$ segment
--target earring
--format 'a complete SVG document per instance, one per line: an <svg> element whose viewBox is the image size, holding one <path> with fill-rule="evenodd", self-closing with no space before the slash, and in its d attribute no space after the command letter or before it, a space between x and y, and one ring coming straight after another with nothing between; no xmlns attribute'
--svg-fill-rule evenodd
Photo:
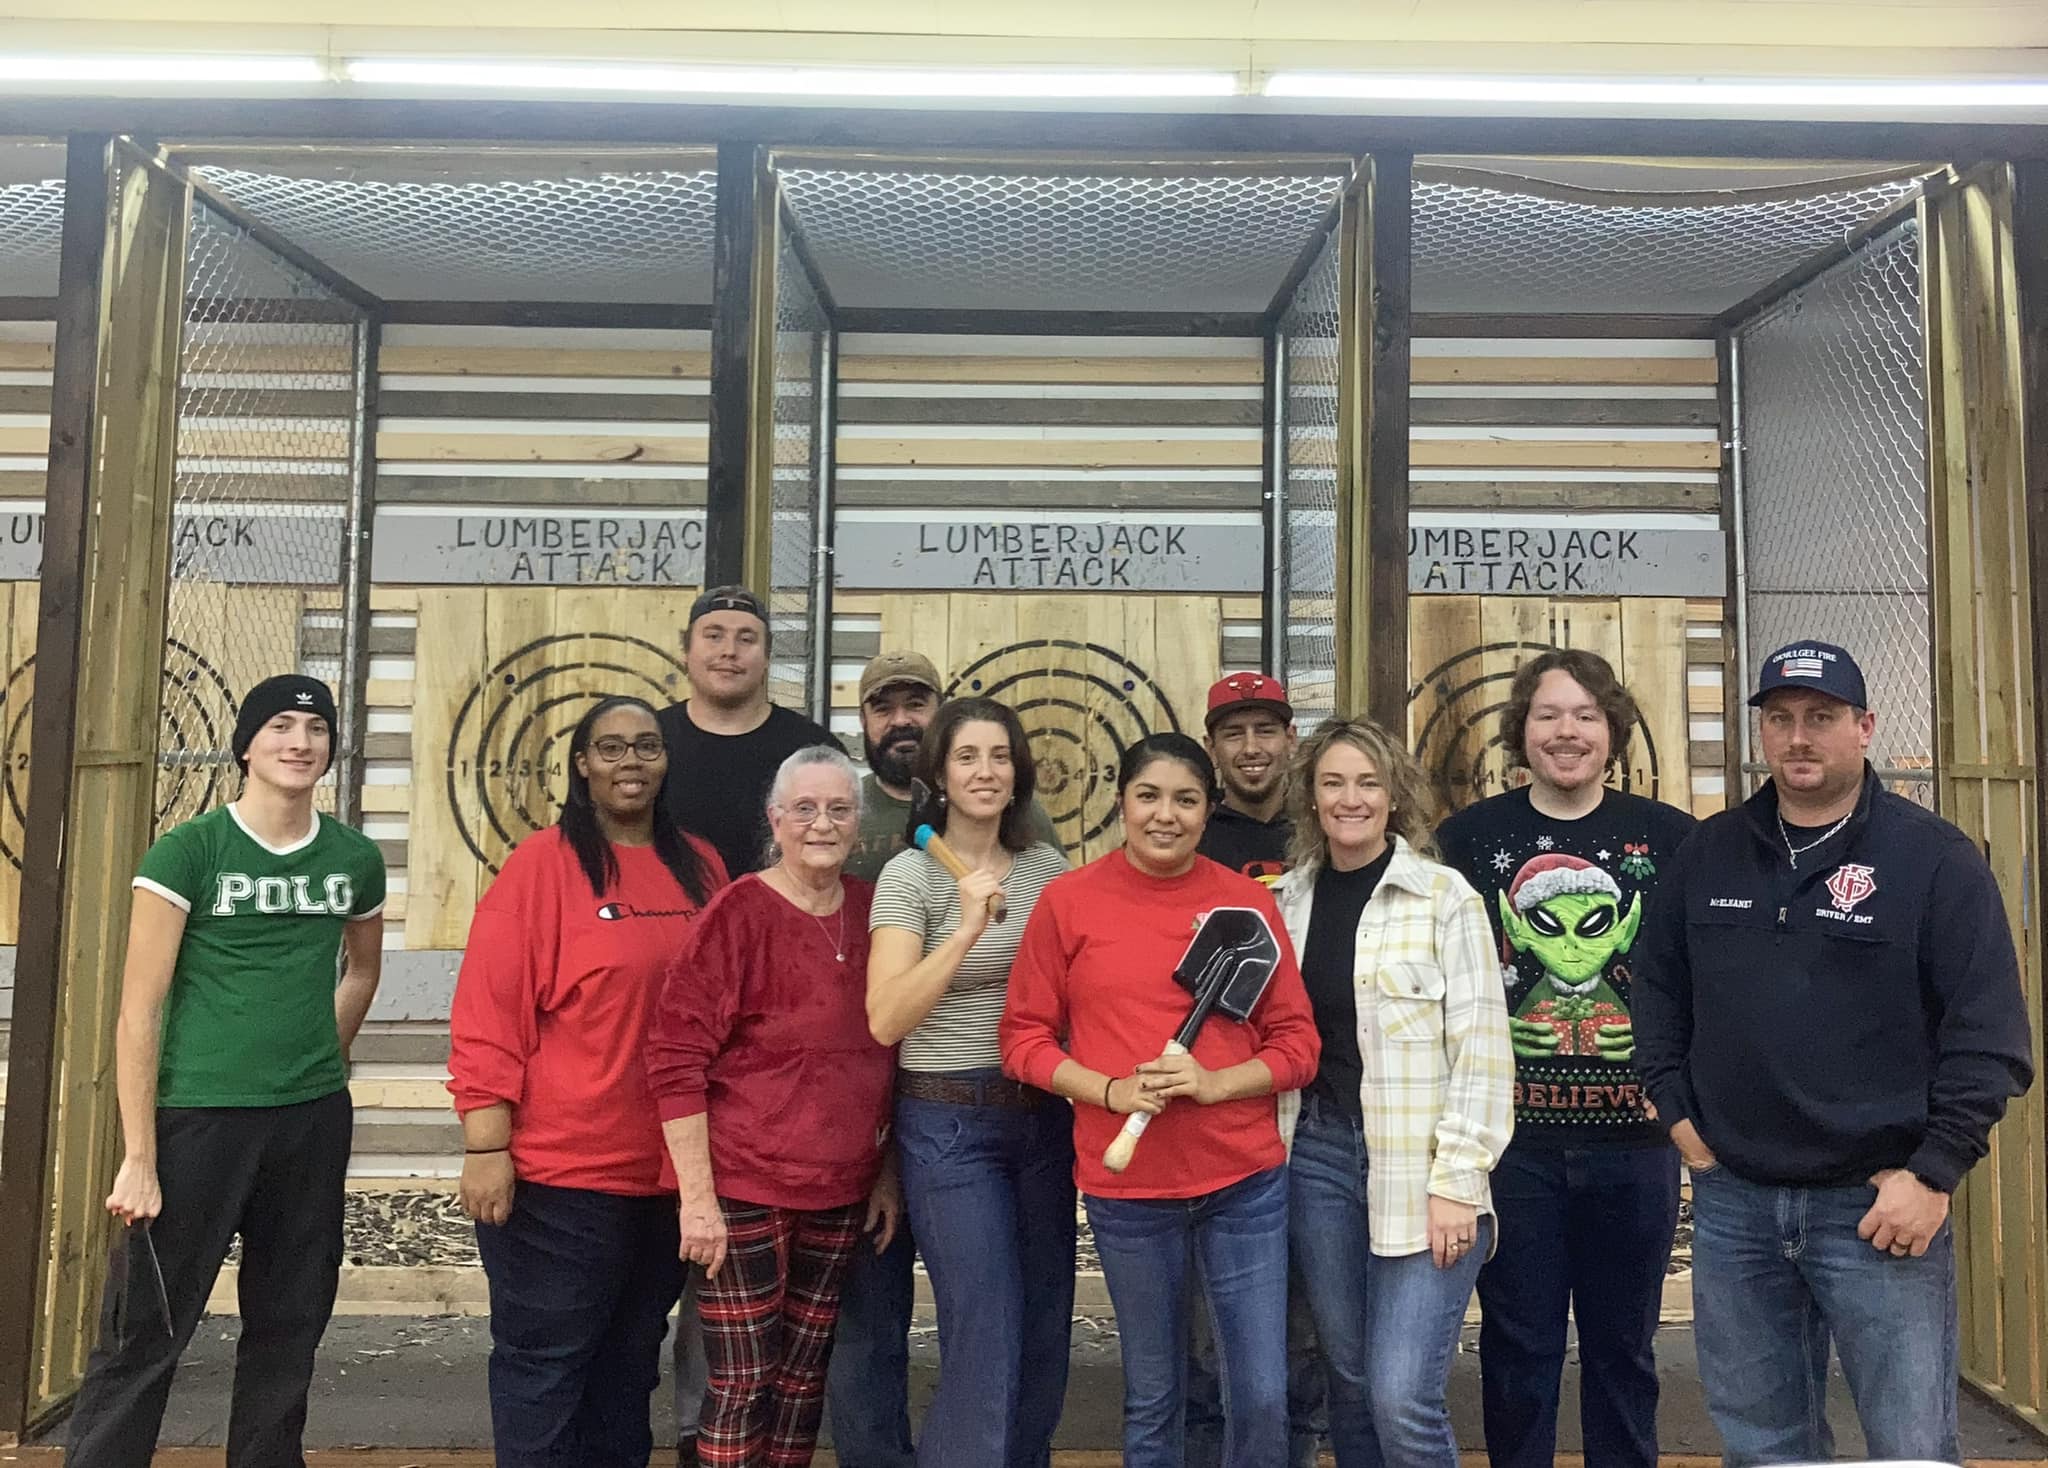
<svg viewBox="0 0 2048 1468"><path fill-rule="evenodd" d="M947 801L947 796L943 790L937 793L936 801L938 805L942 807L946 805Z"/></svg>

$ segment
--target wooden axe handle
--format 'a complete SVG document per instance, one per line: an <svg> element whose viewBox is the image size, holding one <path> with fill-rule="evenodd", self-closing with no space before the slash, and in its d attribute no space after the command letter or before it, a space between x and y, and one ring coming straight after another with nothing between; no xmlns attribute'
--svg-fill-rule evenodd
<svg viewBox="0 0 2048 1468"><path fill-rule="evenodd" d="M934 833L924 838L923 849L937 860L959 881L969 875L971 869L945 842L943 838ZM993 921L999 924L1005 920L1007 911L1006 902L1002 894L998 892L993 896L990 906L990 914Z"/></svg>

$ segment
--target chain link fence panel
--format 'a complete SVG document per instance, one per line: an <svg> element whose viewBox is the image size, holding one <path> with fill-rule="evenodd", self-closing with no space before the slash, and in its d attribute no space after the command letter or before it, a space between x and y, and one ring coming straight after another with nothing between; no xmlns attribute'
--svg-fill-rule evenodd
<svg viewBox="0 0 2048 1468"><path fill-rule="evenodd" d="M810 667L814 638L814 580L818 567L817 547L824 466L820 408L829 385L823 381L823 344L831 324L807 271L791 241L785 236L778 244L770 405L772 470L771 581L768 598L774 637L769 691L774 702L805 710L810 703ZM810 710L815 718L827 711Z"/></svg>
<svg viewBox="0 0 2048 1468"><path fill-rule="evenodd" d="M1878 721L1869 757L1901 793L1932 806L1934 749L1925 384L1919 228L1909 220L1773 306L1736 334L1738 470L1745 595L1741 612L1744 689L1753 688L1763 657L1790 641L1811 639L1841 644L1861 663ZM1762 773L1752 734L1744 754L1753 775Z"/></svg>
<svg viewBox="0 0 2048 1468"><path fill-rule="evenodd" d="M1518 190L1507 175L1495 187L1476 183L1467 169L1436 178L1419 166L1412 192L1413 308L1418 313L1586 314L1716 314L1762 289L1911 193L1918 180L1902 176L1794 197L1744 198L1739 190L1719 199L1685 195L1682 202L1659 203L1654 193L1572 198Z"/></svg>
<svg viewBox="0 0 2048 1468"><path fill-rule="evenodd" d="M255 682L278 673L301 672L325 679L341 699L344 539L351 531L351 447L357 425L356 311L324 285L276 256L232 221L195 201L186 254L186 319L181 343L172 556L159 754L158 829L163 830L233 796L241 778L229 747L240 699ZM331 771L321 793L322 808L331 810L335 773ZM354 731L334 730L337 757Z"/></svg>
<svg viewBox="0 0 2048 1468"><path fill-rule="evenodd" d="M711 300L716 171L610 168L594 162L564 163L545 175L530 161L520 177L493 176L516 168L483 158L450 165L445 177L405 177L406 159L369 155L355 169L366 176L318 176L207 165L193 173L278 234L312 250L337 272L386 300L568 300L597 303L704 304Z"/></svg>
<svg viewBox="0 0 2048 1468"><path fill-rule="evenodd" d="M55 298L57 289L64 192L62 178L0 185L0 296ZM61 172L61 156L54 163Z"/></svg>
<svg viewBox="0 0 2048 1468"><path fill-rule="evenodd" d="M1280 524L1285 582L1278 602L1285 610L1285 625L1276 644L1283 648L1281 673L1303 734L1335 712L1337 633L1334 614L1337 565L1337 456L1339 412L1341 305L1341 246L1333 229L1278 320L1285 374L1282 389L1285 455Z"/></svg>
<svg viewBox="0 0 2048 1468"><path fill-rule="evenodd" d="M795 164L781 171L782 186L812 255L841 305L857 307L1047 310L1169 310L1262 311L1343 187L1344 167L1271 174L1104 174L976 173L969 167L862 171Z"/></svg>

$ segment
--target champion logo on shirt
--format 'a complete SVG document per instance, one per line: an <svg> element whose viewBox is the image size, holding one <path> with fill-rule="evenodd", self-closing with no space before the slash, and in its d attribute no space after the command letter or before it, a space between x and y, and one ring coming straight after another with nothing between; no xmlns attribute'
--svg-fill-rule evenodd
<svg viewBox="0 0 2048 1468"><path fill-rule="evenodd" d="M652 919L695 916L696 908L674 909L641 909L628 904L615 902L602 905L596 910L596 915L600 920L609 921L648 918Z"/></svg>

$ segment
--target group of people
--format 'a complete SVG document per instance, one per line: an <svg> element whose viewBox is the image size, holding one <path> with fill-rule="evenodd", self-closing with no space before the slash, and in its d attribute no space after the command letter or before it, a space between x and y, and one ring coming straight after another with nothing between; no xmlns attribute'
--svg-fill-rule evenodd
<svg viewBox="0 0 2048 1468"><path fill-rule="evenodd" d="M1475 1289L1487 1452L1503 1468L1552 1462L1569 1321L1576 1322L1586 1456L1598 1468L1656 1461L1656 1333L1684 1166L1693 1183L1699 1370L1731 1464L1827 1456L1822 1373L1838 1349L1873 1456L1958 1460L1951 1194L2031 1074L2029 1028L2003 904L1983 857L1959 831L1884 788L1864 759L1875 721L1851 655L1817 642L1774 653L1754 695L1771 781L1708 822L1605 783L1637 717L1629 692L1596 654L1553 649L1522 665L1502 714L1500 742L1529 781L1435 824L1428 780L1400 736L1366 718L1332 718L1299 735L1285 688L1265 673L1230 673L1209 690L1203 738L1156 732L1124 749L1115 778L1123 844L1074 869L1037 800L1034 758L1016 712L989 698L944 699L941 672L916 651L884 651L859 678L864 775L825 729L766 699L770 620L751 591L720 586L696 599L683 637L691 697L670 708L606 697L576 725L561 820L515 849L478 905L453 1002L450 1084L466 1147L460 1188L491 1288L491 1415L501 1465L645 1465L664 1335L676 1310L678 1460L709 1465L807 1464L828 1403L843 1468L1047 1468L1066 1390L1079 1202L1100 1257L1122 1344L1126 1465L1297 1468L1327 1435L1339 1465L1455 1465L1445 1385ZM71 1432L73 1461L94 1468L146 1463L175 1364L233 1235L244 1243L231 1465L296 1463L312 1357L334 1298L348 1129L346 1051L376 983L383 873L374 846L312 809L334 730L331 698L309 678L252 689L235 736L244 794L159 840L138 875L118 1052L126 1157L107 1205L130 1225ZM1215 1013L1180 1047L1191 998L1173 972L1205 915L1233 907L1262 916L1280 955L1247 1017ZM916 1256L937 1310L940 1379L913 1446L906 1375ZM1148 1125L1127 1165L1104 1157L1134 1112ZM150 1320L136 1260L162 1269L163 1320ZM914 816L948 851L905 840Z"/></svg>

